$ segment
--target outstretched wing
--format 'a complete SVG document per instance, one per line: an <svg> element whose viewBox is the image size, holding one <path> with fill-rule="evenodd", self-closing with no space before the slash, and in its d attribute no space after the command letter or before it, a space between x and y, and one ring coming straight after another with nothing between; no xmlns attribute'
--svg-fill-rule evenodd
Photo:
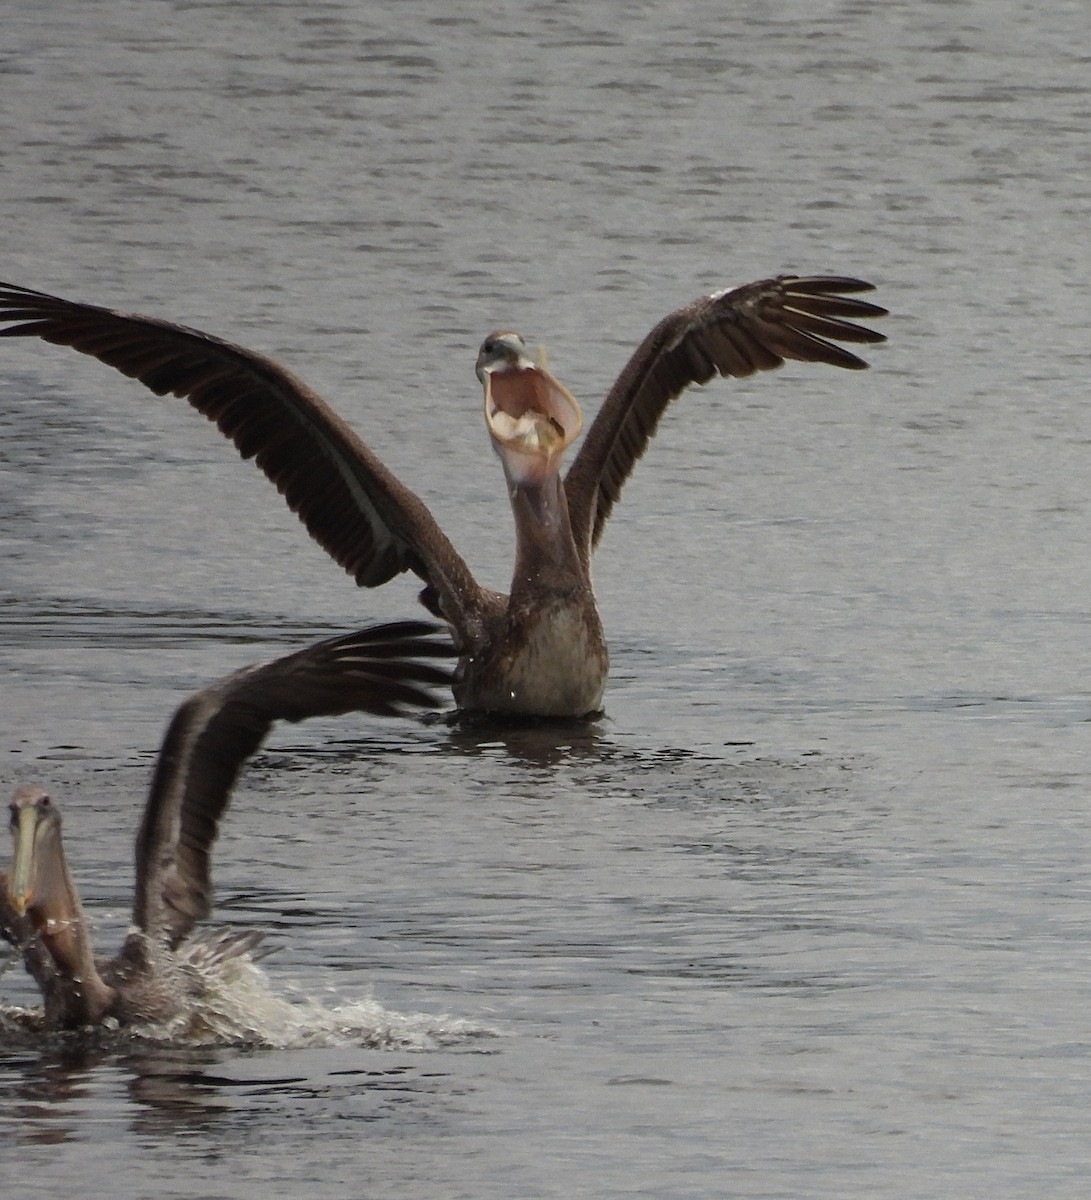
<svg viewBox="0 0 1091 1200"><path fill-rule="evenodd" d="M154 394L181 396L218 426L246 459L252 457L300 517L313 538L362 586L376 587L408 568L436 589L445 612L477 594L472 575L417 495L402 485L346 423L320 397L272 359L193 329L156 319L69 301L8 283L0 288L0 337L36 337L86 354L145 384Z"/></svg>
<svg viewBox="0 0 1091 1200"><path fill-rule="evenodd" d="M635 463L643 455L665 409L688 385L707 383L714 375L741 377L778 367L787 359L822 362L849 369L865 369L866 362L835 343L879 343L884 336L845 318L881 318L887 310L845 294L874 290L870 283L847 277L799 277L787 275L759 281L703 297L668 315L650 332L625 366L604 402L566 476L565 485L573 533L581 553L588 559Z"/></svg>
<svg viewBox="0 0 1091 1200"><path fill-rule="evenodd" d="M154 938L176 945L211 908L211 850L232 789L246 760L255 753L275 722L357 711L394 716L408 709L435 705L436 697L430 689L450 686L450 672L434 660L451 656L455 649L447 637L437 637L438 626L420 622L402 622L376 626L322 642L271 662L242 669L193 695L180 706L170 723L162 743L136 845L136 889L133 922Z"/></svg>

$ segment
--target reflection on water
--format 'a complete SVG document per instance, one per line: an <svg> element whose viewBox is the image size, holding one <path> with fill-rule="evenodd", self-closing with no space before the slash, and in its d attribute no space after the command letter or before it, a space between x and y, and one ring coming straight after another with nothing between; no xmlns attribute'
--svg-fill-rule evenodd
<svg viewBox="0 0 1091 1200"><path fill-rule="evenodd" d="M468 721L464 718L452 724L444 744L454 755L498 755L506 761L528 767L549 767L573 760L586 759L597 761L610 752L611 746L605 734L603 721L516 723L497 723L482 719Z"/></svg>
<svg viewBox="0 0 1091 1200"><path fill-rule="evenodd" d="M88 1121L102 1123L103 1109L122 1101L135 1136L173 1139L207 1133L239 1111L273 1102L286 1108L302 1100L320 1100L333 1105L351 1096L356 1105L378 1111L416 1096L428 1096L443 1087L447 1072L373 1061L350 1065L321 1052L299 1052L289 1058L269 1054L238 1056L207 1047L183 1047L148 1044L122 1046L83 1035L59 1035L23 1063L10 1057L0 1088L5 1113L15 1120L15 1142L25 1146L54 1146L84 1140Z"/></svg>

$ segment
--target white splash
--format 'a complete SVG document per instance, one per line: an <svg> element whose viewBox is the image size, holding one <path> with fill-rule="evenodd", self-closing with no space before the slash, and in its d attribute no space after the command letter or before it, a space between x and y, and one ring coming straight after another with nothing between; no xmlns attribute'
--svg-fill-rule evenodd
<svg viewBox="0 0 1091 1200"><path fill-rule="evenodd" d="M198 948L186 966L200 977L201 986L190 1007L170 1021L131 1025L122 1030L113 1019L103 1025L104 1032L182 1046L211 1046L240 1045L278 1049L348 1046L423 1051L479 1039L502 1036L496 1028L457 1017L419 1013L406 1014L387 1009L371 996L354 1001L325 1004L304 993L289 997L248 954L210 963ZM3 1005L0 1009L0 1033L42 1033L42 1011Z"/></svg>

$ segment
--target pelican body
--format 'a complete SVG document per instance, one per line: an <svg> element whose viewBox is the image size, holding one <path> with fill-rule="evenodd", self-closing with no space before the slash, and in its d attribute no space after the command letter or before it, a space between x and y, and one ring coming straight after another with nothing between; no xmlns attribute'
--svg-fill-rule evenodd
<svg viewBox="0 0 1091 1200"><path fill-rule="evenodd" d="M484 341L475 368L484 388L486 425L503 467L516 528L517 554L510 595L494 597L485 633L473 658L463 664L454 687L460 709L516 716L580 716L600 711L608 669L608 654L587 565L577 551L560 469L563 454L582 430L582 411L568 390L529 357L520 334L495 332Z"/></svg>
<svg viewBox="0 0 1091 1200"><path fill-rule="evenodd" d="M63 846L61 811L48 793L36 784L19 787L10 803L13 852L10 873L0 873L0 934L17 948L44 997L46 1029L73 1029L114 1020L121 1024L170 1021L200 1003L203 968L243 954L262 937L255 931L193 936L196 923L211 913L211 850L234 784L246 760L257 750L275 721L359 711L392 716L436 701L431 688L449 684L449 672L429 661L454 652L449 642L434 639L435 625L403 621L331 639L269 663L243 669L198 692L181 705L170 722L161 747L136 844L136 881L132 929L115 958L96 959L88 924Z"/></svg>
<svg viewBox="0 0 1091 1200"><path fill-rule="evenodd" d="M566 474L561 475L562 459L583 426L580 405L530 354L518 333L497 331L482 343L476 370L484 388L486 427L504 468L516 531L515 567L508 596L481 587L420 498L402 484L332 408L274 360L185 326L63 299L12 285L0 285L0 336L40 338L97 358L159 393L182 397L211 420L267 475L321 546L362 586L375 587L410 569L426 584L420 598L430 612L448 622L461 657L452 688L460 712L520 717L582 717L600 712L610 662L591 584L591 556L625 481L644 452L670 402L692 384L705 384L716 375L743 377L795 359L860 370L868 364L837 343L879 343L884 336L851 320L884 316L886 310L852 296L873 286L848 277L781 275L702 297L664 317L646 336L612 386Z"/></svg>

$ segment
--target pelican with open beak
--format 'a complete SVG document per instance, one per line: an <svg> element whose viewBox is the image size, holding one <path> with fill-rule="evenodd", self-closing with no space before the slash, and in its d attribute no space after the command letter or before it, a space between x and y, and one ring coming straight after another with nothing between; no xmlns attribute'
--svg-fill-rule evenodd
<svg viewBox="0 0 1091 1200"><path fill-rule="evenodd" d="M515 568L508 596L481 586L421 499L395 477L363 440L323 400L273 359L185 326L63 299L12 285L0 285L0 337L38 337L98 358L157 393L181 396L215 423L272 481L315 539L361 586L376 587L409 569L423 581L422 603L449 624L461 657L452 687L459 711L522 718L591 716L600 712L610 663L591 583L591 557L620 493L670 403L692 385L774 369L791 359L859 370L868 364L839 343L879 343L884 336L854 321L880 317L887 311L852 294L871 291L873 285L852 277L782 275L704 295L665 316L643 339L611 387L563 478L561 461L582 427L580 407L566 389L529 355L519 334L498 331L484 340L476 368L484 388L486 426L504 467L516 528Z"/></svg>

